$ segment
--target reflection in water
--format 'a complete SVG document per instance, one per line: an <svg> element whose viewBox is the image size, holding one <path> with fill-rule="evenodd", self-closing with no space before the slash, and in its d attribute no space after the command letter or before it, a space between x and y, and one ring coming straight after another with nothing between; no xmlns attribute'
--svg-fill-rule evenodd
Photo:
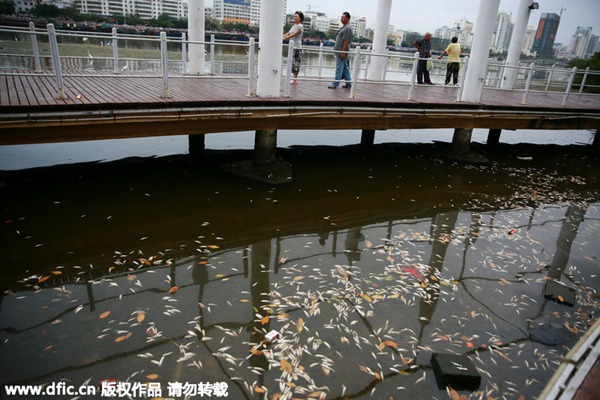
<svg viewBox="0 0 600 400"><path fill-rule="evenodd" d="M468 354L483 376L478 396L531 398L540 392L569 348L535 343L527 332L532 320L559 322L580 337L596 316L599 265L600 201L595 159L584 159L587 169L567 162L534 164L504 159L487 166L476 167L453 164L385 147L376 157L344 149L323 154L294 153L295 181L285 186L271 187L216 173L214 158L197 164L176 158L45 171L4 174L2 194L4 257L10 269L2 270L0 312L0 357L11 362L0 366L1 384L38 384L65 381L78 385L110 378L134 383L159 382L167 398L169 383L225 383L231 398L271 398L279 392L283 398L335 398L446 397L438 390L429 360L433 351ZM572 308L543 299L541 290L549 277L577 289L577 306ZM275 329L282 337L267 344L265 334Z"/></svg>

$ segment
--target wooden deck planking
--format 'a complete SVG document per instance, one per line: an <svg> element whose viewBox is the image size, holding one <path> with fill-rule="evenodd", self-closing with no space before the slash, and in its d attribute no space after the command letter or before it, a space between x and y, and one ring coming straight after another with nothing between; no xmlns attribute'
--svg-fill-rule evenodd
<svg viewBox="0 0 600 400"><path fill-rule="evenodd" d="M39 97L38 102L42 105L54 104L57 93L55 86L49 79L37 79L34 77L28 77L28 79L31 83L32 87L34 84L37 88Z"/></svg>
<svg viewBox="0 0 600 400"><path fill-rule="evenodd" d="M13 76L7 76L2 81L2 88L8 95L3 97L0 106L20 106L33 107L66 104L86 104L169 103L174 102L183 103L235 101L254 102L259 98L247 96L247 79L236 79L169 77L169 93L171 97L167 99L162 99L163 83L160 77L142 77L112 76L112 72L103 72L107 77L64 77L64 84L69 100L63 101L54 99L53 77L47 75L27 77L26 84ZM329 81L301 81L290 87L290 97L269 98L270 101L282 102L299 101L365 103L421 104L459 104L456 99L459 88L439 85L431 86L419 85L415 87L413 100L408 100L409 86L380 83L371 83L359 82L354 100L349 98L350 90L341 88L335 90L327 89ZM508 107L517 107L525 109L540 107L561 109L568 108L598 108L598 96L571 94L566 107L562 107L563 93L530 92L527 104L521 104L524 92L489 89L484 89L481 104ZM82 99L75 101L78 94L82 94Z"/></svg>

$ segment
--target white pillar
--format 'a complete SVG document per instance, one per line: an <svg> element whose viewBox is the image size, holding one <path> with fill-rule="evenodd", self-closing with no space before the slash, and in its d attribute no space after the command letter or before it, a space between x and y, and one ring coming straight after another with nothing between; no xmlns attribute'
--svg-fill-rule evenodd
<svg viewBox="0 0 600 400"><path fill-rule="evenodd" d="M282 51L283 19L285 2L280 0L261 0L261 6L259 39L258 66L257 93L258 97L280 97L280 86L282 62Z"/></svg>
<svg viewBox="0 0 600 400"><path fill-rule="evenodd" d="M188 0L188 41L204 42L205 38L205 0ZM188 72L192 74L204 75L205 71L205 46L202 44L195 44L191 43L188 48L189 59Z"/></svg>
<svg viewBox="0 0 600 400"><path fill-rule="evenodd" d="M484 84L492 38L496 19L499 7L500 0L480 0L478 15L476 20L474 37L466 76L463 84L462 101L477 103L480 102Z"/></svg>
<svg viewBox="0 0 600 400"><path fill-rule="evenodd" d="M531 11L531 5L534 0L520 0L515 23L513 30L508 52L506 63L506 67L518 67L522 47ZM505 68L501 83L501 89L513 89L517 78L518 72L518 68Z"/></svg>
<svg viewBox="0 0 600 400"><path fill-rule="evenodd" d="M378 0L378 5L374 30L373 47L373 52L377 54L385 54L386 52L387 37L391 11L392 0ZM370 65L367 76L367 80L383 80L385 64L385 57L375 56L371 58Z"/></svg>

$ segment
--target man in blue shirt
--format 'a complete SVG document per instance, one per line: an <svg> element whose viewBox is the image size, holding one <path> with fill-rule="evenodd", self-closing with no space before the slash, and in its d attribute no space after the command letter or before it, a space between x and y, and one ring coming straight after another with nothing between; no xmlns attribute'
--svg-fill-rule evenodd
<svg viewBox="0 0 600 400"><path fill-rule="evenodd" d="M419 59L417 67L417 80L418 84L424 84L433 85L430 79L429 72L427 69L427 62L431 55L431 42L430 44L431 33L427 32L425 35L423 40L418 40L414 42L414 46L418 49L419 53Z"/></svg>
<svg viewBox="0 0 600 400"><path fill-rule="evenodd" d="M337 51L336 56L336 63L335 80L327 87L331 89L336 89L339 85L341 79L344 79L347 83L342 87L347 88L351 88L351 78L347 51L349 50L352 35L352 31L349 22L351 17L348 12L344 12L341 17L341 21L343 26L338 32L334 46L334 50Z"/></svg>

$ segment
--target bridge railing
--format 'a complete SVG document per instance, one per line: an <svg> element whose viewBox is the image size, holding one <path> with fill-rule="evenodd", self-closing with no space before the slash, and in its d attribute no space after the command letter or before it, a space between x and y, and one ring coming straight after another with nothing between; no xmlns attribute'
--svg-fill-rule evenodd
<svg viewBox="0 0 600 400"><path fill-rule="evenodd" d="M175 78L195 78L202 79L219 78L247 80L248 95L255 95L257 50L252 37L247 42L218 40L212 35L209 41L189 41L184 32L181 37L168 37L164 31L158 36L119 34L115 28L108 32L80 32L55 30L53 25L49 24L46 29L37 29L31 22L29 28L0 27L0 37L29 38L30 48L22 46L6 47L0 66L6 70L0 74L49 74L55 77L58 98L63 98L62 77L92 76L155 76L163 79L162 97L169 97L169 80ZM526 103L529 93L533 91L551 91L564 93L564 105L572 93L582 94L585 88L600 88L586 83L589 77L600 73L595 71L538 66L534 65L513 67L490 62L484 83L486 88L499 88L504 72L511 68L517 69L517 79L514 89L523 92L522 103ZM352 77L352 88L349 95L355 99L357 87L374 83L409 87L408 101L413 99L416 79L417 54L393 52L377 53L368 48L356 47L350 54ZM302 66L298 80L331 82L334 78L336 51L322 44L318 46L304 46ZM195 45L203 46L205 52L203 68L204 74L193 73L190 69L188 49ZM443 83L446 73L447 60L430 59L430 75L436 83ZM281 60L287 70L283 91L285 97L290 95L291 67L291 52L288 45ZM383 75L375 80L368 80L368 74L376 58L384 58ZM461 96L463 78L468 66L468 58L460 61L461 69L457 93L457 101ZM5 71L9 68L17 68L17 71ZM133 42L135 49L129 48ZM87 55L81 53L86 50Z"/></svg>

